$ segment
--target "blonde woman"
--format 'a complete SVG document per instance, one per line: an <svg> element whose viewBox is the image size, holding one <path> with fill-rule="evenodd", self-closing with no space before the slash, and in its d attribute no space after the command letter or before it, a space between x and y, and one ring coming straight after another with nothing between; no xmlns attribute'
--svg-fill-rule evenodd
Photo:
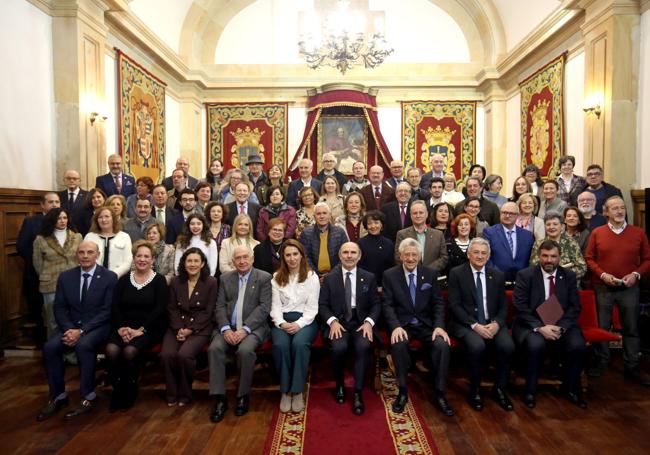
<svg viewBox="0 0 650 455"><path fill-rule="evenodd" d="M127 206L126 199L121 195L112 195L105 200L104 206L109 207L116 215L119 221L122 226L128 221L127 212Z"/></svg>
<svg viewBox="0 0 650 455"><path fill-rule="evenodd" d="M546 234L543 220L534 214L537 213L538 207L537 197L530 193L524 193L518 196L517 204L519 209L519 214L516 223L516 225L531 232L534 236L536 241L541 241L545 238Z"/></svg>
<svg viewBox="0 0 650 455"><path fill-rule="evenodd" d="M235 270L232 260L232 255L235 248L239 245L248 245L251 250L260 243L253 238L253 226L251 218L245 214L240 214L235 217L232 228L232 233L230 237L223 240L219 257L219 269L222 274L229 271Z"/></svg>
<svg viewBox="0 0 650 455"><path fill-rule="evenodd" d="M341 193L338 181L334 176L328 176L323 179L322 186L322 194L318 202L325 202L330 207L331 219L334 220L345 216L344 203L344 198Z"/></svg>

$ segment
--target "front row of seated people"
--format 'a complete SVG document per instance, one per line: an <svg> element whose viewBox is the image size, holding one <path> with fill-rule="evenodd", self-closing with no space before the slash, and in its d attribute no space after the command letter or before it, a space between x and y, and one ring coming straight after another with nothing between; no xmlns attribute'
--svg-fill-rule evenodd
<svg viewBox="0 0 650 455"><path fill-rule="evenodd" d="M501 223L484 230L484 237L471 238L465 250L467 261L450 269L448 277L448 310L440 294L437 269L431 266L447 249L438 247L443 234L423 224L415 212L412 232L398 232L397 265L370 272L360 266L363 248L380 257L369 245L347 241L343 230L330 224L327 205L318 203L314 210L315 226L306 229L299 242L290 238L279 246L277 271L272 274L254 267L254 254L249 241L232 245L231 270L214 279L212 253L200 242L187 244L177 260L176 274L167 285L166 275L153 270L164 232L155 229L149 239L134 242L131 271L121 277L107 268L106 256L115 215L98 211L96 221L106 238L83 240L76 249L77 267L59 274L52 308L57 330L42 349L51 398L37 418L43 421L69 404L64 381L64 354L75 351L80 369L80 404L65 415L69 418L92 411L96 402L94 384L96 355L105 347L111 384L111 411L130 409L137 400L141 355L162 341L161 355L167 388L166 397L168 406L185 406L191 403L196 354L209 342L210 393L216 401L209 418L215 423L223 419L229 407L225 392L226 354L231 351L237 356L239 375L235 416L247 414L257 349L270 335L280 384L280 410L298 412L305 408L304 391L312 343L320 321L333 352L334 400L345 403L344 370L350 350L354 356L352 411L359 416L365 412L362 390L372 345L379 335L378 325L385 323L399 388L392 410L403 413L408 401L409 346L415 338L430 355L433 368L434 405L446 416L455 414L445 395L452 335L466 350L469 375L468 403L478 411L484 407L480 384L486 352L496 351L496 379L490 395L505 411L515 408L507 393L510 363L515 347L526 354L524 404L533 409L544 352L563 354L562 393L573 405L587 407L580 393L579 378L584 363L585 341L577 322L580 311L576 273L562 259L565 254L562 238L549 229L548 238L536 244L539 265L519 264L517 251L533 246L532 234L515 225L516 204L506 202L501 209ZM610 224L594 230L585 254L590 269L599 277L596 290L610 306L599 310L601 320L611 316L612 303L621 300L625 369L638 381L638 330L631 328L639 274L650 265L650 246L641 229L625 225L625 205L616 196L606 202ZM562 317L554 324L544 324L535 309L554 294L562 307ZM516 278L513 300L515 312L511 336L508 331L505 286L509 274ZM363 221L370 234L378 236L383 217L369 213ZM598 346L598 368L605 369L610 356L605 346ZM269 235L280 234L285 224L275 219L269 223ZM206 225L190 226L191 235L203 239ZM423 261L431 247L440 252ZM611 273L616 269L625 274L621 279ZM203 220L190 216L188 224ZM444 319L449 312L449 333ZM421 210L414 202L411 211Z"/></svg>

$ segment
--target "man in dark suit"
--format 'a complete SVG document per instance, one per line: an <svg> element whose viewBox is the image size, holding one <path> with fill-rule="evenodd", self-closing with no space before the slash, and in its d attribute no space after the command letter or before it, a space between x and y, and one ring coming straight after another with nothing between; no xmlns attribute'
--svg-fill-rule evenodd
<svg viewBox="0 0 650 455"><path fill-rule="evenodd" d="M384 177L384 171L381 166L375 165L370 168L368 176L369 178L370 184L361 189L360 192L364 199L367 211L374 210L381 210L383 204L394 201L395 197L394 190L383 181Z"/></svg>
<svg viewBox="0 0 650 455"><path fill-rule="evenodd" d="M501 271L505 274L505 279L510 282L514 281L517 271L527 267L529 263L531 251L534 244L534 238L532 233L515 225L518 214L518 208L516 203L512 202L507 202L502 206L500 215L501 223L484 229L482 235L490 244L491 254L488 264L489 267L495 268Z"/></svg>
<svg viewBox="0 0 650 455"><path fill-rule="evenodd" d="M373 340L373 331L381 311L381 306L374 274L357 267L361 254L359 247L355 242L346 242L341 247L339 254L340 264L325 276L319 297L319 316L328 325L327 336L332 345L333 364L335 383L335 399L340 405L345 401L344 382L344 373L346 353L350 345L354 346L355 357L354 376L354 389L352 409L354 414L361 415L365 409L362 394L363 385Z"/></svg>
<svg viewBox="0 0 650 455"><path fill-rule="evenodd" d="M597 164L592 164L587 167L586 178L587 186L585 190L593 194L596 198L595 210L599 214L603 214L604 210L603 209L605 203L610 197L615 196L623 197L621 190L617 187L603 181L603 170L601 166Z"/></svg>
<svg viewBox="0 0 650 455"><path fill-rule="evenodd" d="M338 182L340 191L343 192L345 184L348 182L346 176L336 169L337 161L336 156L332 153L327 153L323 155L322 160L323 170L314 177L322 183L327 176L333 176Z"/></svg>
<svg viewBox="0 0 650 455"><path fill-rule="evenodd" d="M322 185L321 181L312 177L313 163L310 159L304 159L300 160L298 167L300 178L291 182L288 187L286 200L288 204L296 208L298 207L298 203L297 198L300 190L305 186L311 186L319 195L321 190Z"/></svg>
<svg viewBox="0 0 650 455"><path fill-rule="evenodd" d="M231 350L235 350L239 368L239 382L235 415L242 416L248 412L249 398L256 358L256 349L270 334L268 319L271 307L271 275L266 272L253 268L253 253L248 245L238 245L233 252L233 263L236 270L221 275L215 313L217 325L213 338L208 350L210 389L210 395L216 396L216 403L210 416L211 421L215 423L223 419L228 407L225 393L226 353Z"/></svg>
<svg viewBox="0 0 650 455"><path fill-rule="evenodd" d="M407 380L410 360L409 351L409 339L417 338L430 353L434 372L435 405L446 417L455 414L445 397L444 393L448 370L450 353L450 340L445 330L445 304L441 297L437 283L437 273L435 269L420 265L422 251L419 241L407 237L400 245L399 252L402 264L384 271L382 282L384 295L382 307L388 330L390 334L391 352L394 361L399 388L399 393L392 406L393 412L402 413L408 401L407 388Z"/></svg>
<svg viewBox="0 0 650 455"><path fill-rule="evenodd" d="M484 221L486 221L491 226L498 224L500 218L499 207L493 202L487 199L482 196L483 182L477 177L468 177L465 188L468 197L475 197L479 198L480 206L479 218ZM457 215L464 212L464 200L457 203L454 208L456 216Z"/></svg>
<svg viewBox="0 0 650 455"><path fill-rule="evenodd" d="M251 219L253 224L252 228L252 232L255 233L256 229L260 206L254 202L249 202L250 190L248 184L241 182L235 188L235 201L228 204L228 217L226 222L232 227L236 216L243 213L247 214Z"/></svg>
<svg viewBox="0 0 650 455"><path fill-rule="evenodd" d="M196 178L189 175L189 166L190 168L189 160L185 157L180 156L177 160L175 169L182 169L186 177L184 187L194 189L199 182ZM174 183L171 176L168 176L163 179L162 183L168 191L174 189Z"/></svg>
<svg viewBox="0 0 650 455"><path fill-rule="evenodd" d="M89 193L79 187L81 178L79 173L75 170L67 170L64 175L64 182L66 189L58 193L61 203L61 207L65 208L75 227L79 225L78 221L83 214L83 207L86 196Z"/></svg>
<svg viewBox="0 0 650 455"><path fill-rule="evenodd" d="M580 389L580 378L585 350L585 341L577 322L581 309L575 274L571 271L559 266L561 250L559 244L552 240L545 240L539 247L539 266L532 266L521 271L517 274L513 300L516 313L513 325L513 337L518 345L525 350L527 361L526 383L523 401L530 409L536 406L535 396L543 356L545 349L561 350L563 354L563 372L562 393L572 404L586 409L586 402L582 399ZM537 312L537 308L554 294L556 296L563 313L558 322L545 324Z"/></svg>
<svg viewBox="0 0 650 455"><path fill-rule="evenodd" d="M404 177L404 165L403 161L397 160L393 160L390 164L391 177L386 180L386 182L389 186L395 190L398 184L406 181Z"/></svg>
<svg viewBox="0 0 650 455"><path fill-rule="evenodd" d="M452 317L450 325L450 333L465 345L468 358L470 389L468 399L470 406L479 411L484 408L480 393L481 363L487 348L493 348L496 352L496 377L491 396L505 411L513 411L513 405L506 393L511 355L514 351L514 344L506 326L507 308L504 274L497 270L485 267L490 255L490 245L486 240L476 237L470 243L467 250L468 263L454 268L450 271L448 288L449 296L449 307Z"/></svg>
<svg viewBox="0 0 650 455"><path fill-rule="evenodd" d="M178 219L178 212L172 208L167 206L168 194L166 188L161 184L154 186L152 193L152 197L153 205L151 211L151 216L156 219L156 221L164 225L166 229L165 239L165 243L170 244L175 244L177 236L181 232L184 220L182 218Z"/></svg>
<svg viewBox="0 0 650 455"><path fill-rule="evenodd" d="M342 245L349 240L345 230L331 224L331 214L329 206L324 202L318 202L314 209L314 214L315 224L306 228L302 233L299 240L303 244L307 261L312 270L316 271L322 277L333 269L338 264L339 258L338 254ZM321 249L321 242L326 242L326 248Z"/></svg>
<svg viewBox="0 0 650 455"><path fill-rule="evenodd" d="M108 197L115 194L119 194L127 198L132 194L135 194L135 177L122 173L122 159L120 155L112 154L108 158L109 173L103 175L97 176L96 180L95 187L101 189L106 195Z"/></svg>
<svg viewBox="0 0 650 455"><path fill-rule="evenodd" d="M434 153L430 155L430 169L432 170L424 174L421 179L420 184L421 189L425 190L425 191L429 189L431 179L435 177L444 178L445 172L445 158L442 154L438 153Z"/></svg>
<svg viewBox="0 0 650 455"><path fill-rule="evenodd" d="M428 215L427 209L424 201L412 201L410 209L410 214L412 225L397 232L395 243L395 253L396 263L401 263L401 255L399 251L399 245L405 239L410 238L420 242L423 237L423 245L421 259L423 265L433 268L438 272L444 270L448 262L448 253L444 235L438 230L427 226L426 222Z"/></svg>
<svg viewBox="0 0 650 455"><path fill-rule="evenodd" d="M79 246L76 253L79 266L64 272L59 276L54 304L55 317L59 330L43 347L43 356L49 387L49 402L40 412L37 417L37 421L43 421L68 405L69 400L65 388L64 374L65 366L63 356L66 351L74 350L79 363L81 404L77 408L67 413L65 417L70 418L90 412L95 406L95 367L98 350L102 348L106 341L110 330L110 320L113 289L117 281L117 274L96 264L99 253L98 245L89 241L83 241Z"/></svg>
<svg viewBox="0 0 650 455"><path fill-rule="evenodd" d="M411 188L409 184L405 182L401 182L396 186L395 191L396 201L386 203L381 210L386 215L386 222L384 226L383 235L395 243L397 232L412 225L410 213L411 192Z"/></svg>

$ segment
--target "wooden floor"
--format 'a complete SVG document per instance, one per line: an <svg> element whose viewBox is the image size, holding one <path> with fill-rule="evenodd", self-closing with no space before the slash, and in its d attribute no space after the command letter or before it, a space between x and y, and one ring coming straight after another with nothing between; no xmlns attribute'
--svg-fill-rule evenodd
<svg viewBox="0 0 650 455"><path fill-rule="evenodd" d="M261 454L273 412L279 401L277 386L268 369L261 368L256 374L254 390L251 397L251 413L238 419L230 412L224 421L214 426L208 418L212 403L207 394L207 370L201 371L195 384L195 404L186 408L168 408L164 402L162 375L157 365L149 366L144 376L140 398L135 407L126 413L110 414L107 409L109 388L98 387L99 406L91 415L65 422L62 413L45 422L37 423L35 417L46 400L47 386L39 359L8 358L0 360L0 454L41 454L54 453L96 455L101 454L219 454L224 453ZM581 410L560 399L549 388L539 394L537 409L527 410L515 395L515 412L506 413L488 399L483 412L474 412L465 402L466 383L462 376L462 369L453 375L448 388L448 399L457 411L454 418L443 418L429 402L427 396L431 390L422 374L414 373L411 395L416 402L442 454L646 454L650 453L650 390L622 380L620 359L615 359L614 365L604 377L591 381L586 397L590 409ZM77 402L77 371L71 367L67 372L71 401ZM324 362L317 360L312 368L321 368ZM230 380L229 391L234 393L235 384Z"/></svg>

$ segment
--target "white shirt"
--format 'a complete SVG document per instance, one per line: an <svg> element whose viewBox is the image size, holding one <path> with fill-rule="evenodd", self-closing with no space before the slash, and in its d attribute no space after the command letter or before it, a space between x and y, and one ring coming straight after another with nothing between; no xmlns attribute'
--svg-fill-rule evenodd
<svg viewBox="0 0 650 455"><path fill-rule="evenodd" d="M65 243L67 236L67 229L57 229L55 228L53 232L54 236L61 247L63 247Z"/></svg>
<svg viewBox="0 0 650 455"><path fill-rule="evenodd" d="M342 266L341 268L342 272L342 276L343 284L345 284L346 277L348 272L350 273L351 287L351 305L352 309L356 309L356 291L357 271L357 267L355 267L351 270L347 270ZM363 322L368 322L374 327L375 323L373 319L367 316ZM326 321L329 326L332 322L338 318L332 316Z"/></svg>
<svg viewBox="0 0 650 455"><path fill-rule="evenodd" d="M550 296L550 282L549 277L553 275L555 283L557 287L557 284L556 277L557 269L551 274L548 273L542 269L543 278L545 291L545 299L548 299Z"/></svg>
<svg viewBox="0 0 650 455"><path fill-rule="evenodd" d="M481 272L480 273L482 287L483 305L484 312L486 321L490 319L488 309L487 301L487 297L486 280L487 280L485 272L485 267L479 270L475 269L474 267L470 265L472 272L474 280L475 287L476 287L477 277L477 273ZM476 324L473 324L472 327L473 329Z"/></svg>
<svg viewBox="0 0 650 455"><path fill-rule="evenodd" d="M158 221L158 211L161 210L160 213L160 219L159 221L163 224L167 223L166 222L166 205L161 208L154 206L154 210L155 212L154 219L155 217Z"/></svg>
<svg viewBox="0 0 650 455"><path fill-rule="evenodd" d="M614 227L611 223L607 223L611 231L617 235L619 235L624 231L627 226L627 223L624 221L621 227L618 228Z"/></svg>
<svg viewBox="0 0 650 455"><path fill-rule="evenodd" d="M181 257L186 250L193 247L199 248L206 256L210 272L210 276L214 276L217 268L218 260L218 253L216 243L212 238L207 246L204 240L203 241L199 235L193 235L187 248L177 247L175 252L174 271L177 272Z"/></svg>
<svg viewBox="0 0 650 455"><path fill-rule="evenodd" d="M301 317L295 321L301 328L305 327L313 322L318 312L318 301L320 290L320 282L317 274L310 271L305 281L301 283L298 282L298 275L290 276L289 281L286 285L282 287L276 282L275 278L271 281L272 287L272 299L270 315L274 324L280 329L281 324L287 322L283 317L283 313L294 312L298 312L303 313Z"/></svg>
<svg viewBox="0 0 650 455"><path fill-rule="evenodd" d="M71 202L73 202L74 203L77 199L80 191L80 187L78 187L73 191L72 192L68 190L67 189L68 197L70 197L70 193L74 194L73 195L73 198Z"/></svg>
<svg viewBox="0 0 650 455"><path fill-rule="evenodd" d="M409 285L409 275L411 274L415 275L412 277L417 290L417 267L410 272L403 265L403 270L407 287L408 289Z"/></svg>

